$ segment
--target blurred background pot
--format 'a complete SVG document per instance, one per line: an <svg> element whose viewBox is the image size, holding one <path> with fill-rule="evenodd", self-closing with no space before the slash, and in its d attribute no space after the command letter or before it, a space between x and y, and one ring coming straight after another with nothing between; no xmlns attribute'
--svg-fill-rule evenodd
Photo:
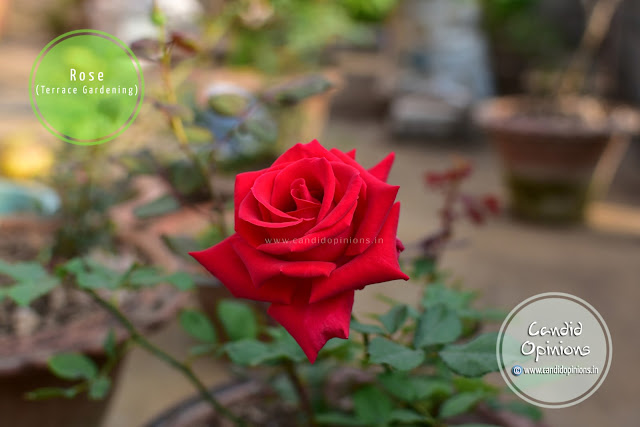
<svg viewBox="0 0 640 427"><path fill-rule="evenodd" d="M508 188L511 210L518 217L529 220L557 223L582 222L590 200L605 193L626 150L631 134L637 132L638 118L636 113L627 109L614 109L592 98L564 98L557 101L519 97L504 97L483 102L476 111L476 121L488 134L503 163L505 180Z"/></svg>
<svg viewBox="0 0 640 427"><path fill-rule="evenodd" d="M255 425L276 425L281 427L298 426L298 406L284 403L275 391L263 382L257 381L243 381L222 386L211 390L219 402L244 417L248 417ZM214 414L209 405L198 397L193 397L182 402L163 413L143 427L196 427L212 425L226 425ZM511 413L493 411L485 407L479 407L473 415L453 420L447 425L492 425L504 427L543 427L543 424L531 420Z"/></svg>

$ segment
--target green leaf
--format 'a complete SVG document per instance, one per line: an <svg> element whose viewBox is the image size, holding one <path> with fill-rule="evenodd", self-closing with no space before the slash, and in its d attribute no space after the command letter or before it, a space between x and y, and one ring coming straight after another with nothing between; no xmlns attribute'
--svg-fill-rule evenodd
<svg viewBox="0 0 640 427"><path fill-rule="evenodd" d="M425 422L425 418L417 412L411 410L405 409L394 409L391 414L390 421L402 423L416 423Z"/></svg>
<svg viewBox="0 0 640 427"><path fill-rule="evenodd" d="M273 337L273 341L269 345L271 354L270 354L269 359L284 358L296 362L300 362L306 360L307 358L300 346L290 334L283 328L279 327L280 328L271 328L268 333Z"/></svg>
<svg viewBox="0 0 640 427"><path fill-rule="evenodd" d="M405 305L399 305L393 307L390 311L383 315L379 316L380 321L389 333L394 333L404 324L408 317L408 307Z"/></svg>
<svg viewBox="0 0 640 427"><path fill-rule="evenodd" d="M484 395L482 392L464 392L456 395L445 401L441 406L439 414L440 418L447 418L465 413L471 410L479 401L483 399Z"/></svg>
<svg viewBox="0 0 640 427"><path fill-rule="evenodd" d="M164 195L145 204L137 207L134 210L134 214L137 218L144 219L160 216L177 211L180 207L179 201L171 195Z"/></svg>
<svg viewBox="0 0 640 427"><path fill-rule="evenodd" d="M350 328L354 331L367 334L384 334L385 332L381 327L377 325L365 324L361 323L352 318Z"/></svg>
<svg viewBox="0 0 640 427"><path fill-rule="evenodd" d="M181 258L193 261L193 259L188 253L201 250L204 248L194 238L185 236L172 236L164 234L161 237L162 241L173 254L181 257Z"/></svg>
<svg viewBox="0 0 640 427"><path fill-rule="evenodd" d="M257 337L258 333L258 323L255 315L251 307L244 303L232 300L223 300L219 302L217 309L218 318L219 318L229 339L233 341L244 339L252 339Z"/></svg>
<svg viewBox="0 0 640 427"><path fill-rule="evenodd" d="M395 397L403 401L411 403L436 396L448 397L452 391L452 386L447 382L443 380L434 378L409 376L409 373L395 371L393 372L386 372L379 375L378 379L385 390Z"/></svg>
<svg viewBox="0 0 640 427"><path fill-rule="evenodd" d="M435 273L437 264L435 258L417 258L414 262L414 278L418 279L424 276L429 276Z"/></svg>
<svg viewBox="0 0 640 427"><path fill-rule="evenodd" d="M494 424L476 423L475 423L468 423L466 424L456 425L456 427L502 427Z"/></svg>
<svg viewBox="0 0 640 427"><path fill-rule="evenodd" d="M10 287L5 291L7 296L15 301L19 306L28 306L31 302L40 297L47 294L57 286L59 285L59 281L55 278L50 277L46 277L34 282L19 283Z"/></svg>
<svg viewBox="0 0 640 427"><path fill-rule="evenodd" d="M165 277L159 270L153 267L137 267L129 273L127 277L128 283L134 287L148 287L156 285L164 281Z"/></svg>
<svg viewBox="0 0 640 427"><path fill-rule="evenodd" d="M345 414L338 412L329 412L327 413L321 413L316 415L315 418L316 423L320 425L335 426L363 426L367 425L355 417Z"/></svg>
<svg viewBox="0 0 640 427"><path fill-rule="evenodd" d="M442 304L457 312L458 311L467 308L475 297L475 293L468 291L461 291L450 288L441 283L435 283L427 286L424 297L421 304L426 308L430 308Z"/></svg>
<svg viewBox="0 0 640 427"><path fill-rule="evenodd" d="M50 276L43 267L38 262L25 262L10 264L0 260L0 274L3 274L12 278L19 282L36 282L47 278Z"/></svg>
<svg viewBox="0 0 640 427"><path fill-rule="evenodd" d="M233 363L241 365L255 366L278 357L278 355L274 354L269 346L265 343L255 340L246 339L244 340L236 341L225 344L224 349L228 356L229 356Z"/></svg>
<svg viewBox="0 0 640 427"><path fill-rule="evenodd" d="M117 347L115 333L114 329L110 329L103 343L103 348L105 351L105 353L109 359L115 359L117 356Z"/></svg>
<svg viewBox="0 0 640 427"><path fill-rule="evenodd" d="M55 355L48 360L48 365L53 374L60 378L67 380L74 380L83 379L90 380L96 377L98 370L93 360L84 355L77 353L61 353L56 355Z"/></svg>
<svg viewBox="0 0 640 427"><path fill-rule="evenodd" d="M43 400L55 398L65 398L70 399L78 395L79 391L75 388L44 387L26 393L24 397L28 400Z"/></svg>
<svg viewBox="0 0 640 427"><path fill-rule="evenodd" d="M356 417L363 422L370 426L379 425L386 425L391 417L393 407L393 403L390 398L375 386L366 386L355 392L353 400Z"/></svg>
<svg viewBox="0 0 640 427"><path fill-rule="evenodd" d="M118 288L123 282L125 275L119 272L110 269L90 259L74 259L64 265L61 269L62 272L66 272L75 275L77 284L81 287L89 289L97 289L104 288L114 290Z"/></svg>
<svg viewBox="0 0 640 427"><path fill-rule="evenodd" d="M388 364L396 369L405 371L410 370L420 365L425 360L425 354L421 349L413 350L400 344L394 342L382 337L375 337L370 343L369 348L370 358L373 363L383 363Z"/></svg>
<svg viewBox="0 0 640 427"><path fill-rule="evenodd" d="M192 277L188 273L184 272L177 272L165 277L166 281L178 289L182 291L187 291L195 288L195 283Z"/></svg>
<svg viewBox="0 0 640 427"><path fill-rule="evenodd" d="M217 335L214 326L206 315L199 311L187 309L180 312L179 320L182 327L187 333L197 340L207 343L215 343L217 339Z"/></svg>
<svg viewBox="0 0 640 427"><path fill-rule="evenodd" d="M454 311L445 305L439 304L427 309L423 314L418 321L414 339L414 345L419 348L437 344L447 344L453 342L459 338L462 332L462 323Z"/></svg>
<svg viewBox="0 0 640 427"><path fill-rule="evenodd" d="M89 384L89 388L88 395L91 400L100 400L105 398L109 392L111 385L111 381L109 377L104 376L100 376L92 380Z"/></svg>
<svg viewBox="0 0 640 427"><path fill-rule="evenodd" d="M492 372L499 371L496 356L496 347L497 333L488 333L479 336L475 339L469 342L458 345L449 345L439 352L440 357L451 370L460 375L471 377L477 377Z"/></svg>
<svg viewBox="0 0 640 427"><path fill-rule="evenodd" d="M460 392L474 392L476 391L483 392L488 395L492 394L496 394L499 392L499 388L490 384L486 383L483 379L479 378L454 377L453 383L456 389Z"/></svg>

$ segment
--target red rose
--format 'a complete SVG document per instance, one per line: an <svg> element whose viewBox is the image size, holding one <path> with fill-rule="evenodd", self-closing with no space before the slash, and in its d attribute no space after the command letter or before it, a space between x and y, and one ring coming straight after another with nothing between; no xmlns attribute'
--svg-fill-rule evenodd
<svg viewBox="0 0 640 427"><path fill-rule="evenodd" d="M404 248L396 236L400 205L394 201L399 187L385 183L394 159L393 153L372 169L366 170L355 161L355 151L346 154L336 149L328 151L317 142L298 144L286 152L268 169L238 174L235 184L235 234L209 249L190 254L215 276L237 297L272 303L267 312L295 338L312 363L327 340L335 337L348 338L354 291L375 283L408 278L399 268L398 255Z"/></svg>

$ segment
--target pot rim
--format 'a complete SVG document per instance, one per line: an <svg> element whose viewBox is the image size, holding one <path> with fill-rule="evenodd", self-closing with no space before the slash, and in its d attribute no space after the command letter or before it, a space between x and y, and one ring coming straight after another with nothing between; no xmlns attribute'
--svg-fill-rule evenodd
<svg viewBox="0 0 640 427"><path fill-rule="evenodd" d="M209 404L198 395L193 395L162 412L146 423L143 427L190 427L190 422L206 419L211 416L212 410ZM221 404L228 405L259 392L264 389L265 383L257 379L235 379L209 389L209 392L215 396ZM548 427L544 422L530 420L516 414L503 411L496 411L484 406L479 406L477 413L498 424L516 427Z"/></svg>
<svg viewBox="0 0 640 427"><path fill-rule="evenodd" d="M640 110L628 105L611 103L589 96L567 96L554 100L526 95L511 95L494 98L490 98L479 103L473 110L472 114L473 120L479 127L488 132L499 132L517 134L524 134L541 137L560 137L579 142L581 138L608 138L615 134L632 136L640 133ZM586 122L581 126L575 126L570 129L564 127L540 126L541 122L548 119L543 117L528 123L514 123L510 121L514 116L531 111L534 106L540 108L547 108L551 105L562 112L573 114L583 117Z"/></svg>
<svg viewBox="0 0 640 427"><path fill-rule="evenodd" d="M38 332L28 337L4 336L0 337L0 375L13 375L24 370L46 367L48 359L56 353L74 351L93 356L104 354L103 344L105 336L113 328L118 345L122 343L129 337L128 332L106 311L99 309L57 327ZM166 285L138 291L135 298L122 309L131 319L135 326L145 332L153 331L169 321L187 302L188 294Z"/></svg>

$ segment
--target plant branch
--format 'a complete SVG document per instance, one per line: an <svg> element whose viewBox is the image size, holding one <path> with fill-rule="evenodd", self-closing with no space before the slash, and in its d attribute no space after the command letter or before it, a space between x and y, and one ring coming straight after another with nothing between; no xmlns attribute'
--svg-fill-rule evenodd
<svg viewBox="0 0 640 427"><path fill-rule="evenodd" d="M101 307L110 313L127 331L130 335L130 340L178 371L186 377L199 392L202 398L211 405L215 412L223 416L231 421L236 425L243 426L247 424L239 418L217 400L195 374L192 369L149 341L142 335L128 318L116 307L103 298L95 291L91 289L78 288L86 293Z"/></svg>
<svg viewBox="0 0 640 427"><path fill-rule="evenodd" d="M284 364L285 370L289 379L294 387L299 398L301 408L307 416L309 422L309 426L315 427L316 426L314 414L309 397L306 390L303 385L298 374L295 366L293 362L287 360Z"/></svg>
<svg viewBox="0 0 640 427"><path fill-rule="evenodd" d="M179 144L180 148L205 180L207 191L213 203L213 207L217 215L217 226L223 239L228 237L228 232L225 215L224 203L216 191L213 183L214 178L205 164L204 165L196 153L192 150L187 137L182 119L178 116L174 115L170 115L170 126ZM162 25L160 33L163 52L161 60L161 73L166 94L165 94L167 102L174 105L178 102L177 96L173 84L171 74L171 45L166 42L165 37L166 30Z"/></svg>
<svg viewBox="0 0 640 427"><path fill-rule="evenodd" d="M581 91L585 84L588 65L601 46L610 30L611 24L617 10L622 0L596 0L589 18L587 22L586 28L579 46L572 58L568 66L561 76L559 86L558 95L566 95L575 92Z"/></svg>

